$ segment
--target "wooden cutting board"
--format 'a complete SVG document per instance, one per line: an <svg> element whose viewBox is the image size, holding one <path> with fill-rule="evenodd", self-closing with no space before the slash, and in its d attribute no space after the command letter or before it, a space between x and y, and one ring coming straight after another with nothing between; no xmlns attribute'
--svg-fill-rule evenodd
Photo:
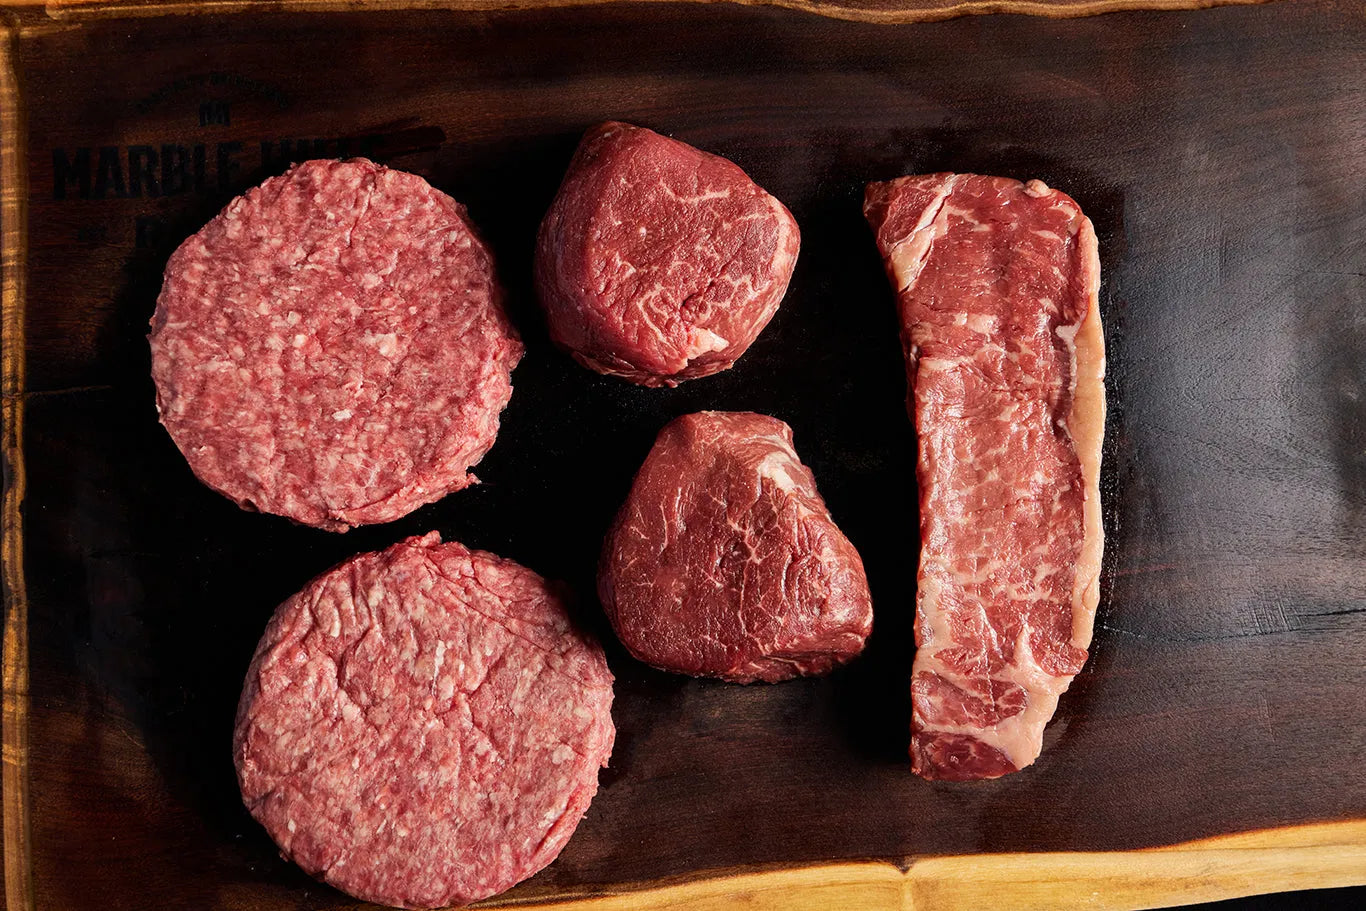
<svg viewBox="0 0 1366 911"><path fill-rule="evenodd" d="M4 880L10 909L352 908L283 860L239 804L229 753L232 714L249 655L274 605L332 562L427 529L518 560L577 589L581 620L604 635L617 682L618 746L588 816L556 864L495 902L602 908L1135 908L1271 890L1366 883L1366 76L1366 10L1360 2L1306 2L1071 18L975 16L934 23L846 22L836 16L905 20L998 8L1065 14L1173 3L930 3L860 0L799 10L755 6L633 3L562 8L554 1L498 12L493 2L423 10L304 2L240 13L240 4L58 4L9 10L3 48L5 530ZM891 294L858 206L865 181L943 168L1041 179L1075 196L1101 236L1111 404L1104 481L1108 549L1093 657L1062 702L1037 765L993 783L935 785L910 775L906 755L916 532L914 452ZM334 535L243 512L197 483L156 421L144 334L167 255L236 193L300 158L357 154L419 173L467 204L495 250L528 351L498 443L478 469L484 483L389 525ZM787 420L835 515L865 557L877 610L866 656L828 679L739 688L656 673L631 660L605 630L591 582L600 537L660 425L698 408L757 409ZM531 241L581 130L607 117L639 122L734 159L793 209L805 236L792 290L774 322L734 370L669 391L643 390L584 372L550 346L529 288Z"/></svg>

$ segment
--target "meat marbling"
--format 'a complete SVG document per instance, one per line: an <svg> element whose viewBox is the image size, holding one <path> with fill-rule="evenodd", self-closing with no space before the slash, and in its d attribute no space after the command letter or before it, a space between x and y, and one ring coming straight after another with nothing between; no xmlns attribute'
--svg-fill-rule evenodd
<svg viewBox="0 0 1366 911"><path fill-rule="evenodd" d="M816 488L814 477L794 451L791 429L781 420L754 413L701 412L677 418L659 433L605 542L598 581L602 603L620 639L637 658L665 670L738 682L774 682L800 675L824 673L860 653L872 624L872 606L862 562L856 550L836 526Z"/></svg>
<svg viewBox="0 0 1366 911"><path fill-rule="evenodd" d="M731 162L643 128L609 121L585 134L539 233L535 264L536 285L553 340L589 369L649 386L675 386L681 381L716 373L732 366L773 317L786 290L798 254L799 232L790 212Z"/></svg>
<svg viewBox="0 0 1366 911"><path fill-rule="evenodd" d="M1097 602L1102 545L1099 470L1104 420L1104 346L1098 305L1099 259L1093 226L1071 198L1038 182L941 172L868 185L864 206L897 296L911 408L918 436L921 540L916 619L911 756L914 770L926 778L956 780L993 778L1027 766L1039 756L1044 728L1087 656Z"/></svg>

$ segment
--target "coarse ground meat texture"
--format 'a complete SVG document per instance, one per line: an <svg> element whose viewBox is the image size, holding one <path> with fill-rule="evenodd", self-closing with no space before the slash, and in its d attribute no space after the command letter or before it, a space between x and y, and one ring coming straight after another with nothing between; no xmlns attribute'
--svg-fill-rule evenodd
<svg viewBox="0 0 1366 911"><path fill-rule="evenodd" d="M430 535L357 556L320 576L277 609L251 661L236 717L234 755L243 801L288 858L313 875L362 900L402 907L425 908L468 903L505 890L551 863L568 841L597 790L599 768L606 765L613 745L612 681L600 646L572 625L556 590L525 567Z"/></svg>
<svg viewBox="0 0 1366 911"><path fill-rule="evenodd" d="M908 375L908 399L917 431L921 537L912 692L912 769L926 778L953 780L993 778L1027 766L1039 756L1045 726L1087 656L1098 599L1102 547L1099 472L1105 412L1103 339L1098 302L1099 266L1097 239L1090 222L1070 197L1041 183L965 174L934 174L869 185L864 206L896 292Z"/></svg>
<svg viewBox="0 0 1366 911"><path fill-rule="evenodd" d="M493 445L501 412L511 396L510 374L524 350L504 311L490 253L476 236L462 206L414 175L357 160L304 162L236 199L171 256L151 326L152 370L162 422L200 480L243 506L333 531L391 520L477 481L468 471Z"/></svg>
<svg viewBox="0 0 1366 911"><path fill-rule="evenodd" d="M731 162L643 128L610 121L589 131L582 140L539 233L534 277L553 340L589 369L648 386L675 386L682 381L731 368L773 317L789 283L799 249L799 230L789 211Z"/></svg>
<svg viewBox="0 0 1366 911"><path fill-rule="evenodd" d="M661 669L743 683L825 673L860 653L872 625L872 605L860 555L835 525L808 468L799 461L787 423L756 413L701 412L676 419L664 428L642 466L606 540L598 576L601 601L620 639L637 658Z"/></svg>

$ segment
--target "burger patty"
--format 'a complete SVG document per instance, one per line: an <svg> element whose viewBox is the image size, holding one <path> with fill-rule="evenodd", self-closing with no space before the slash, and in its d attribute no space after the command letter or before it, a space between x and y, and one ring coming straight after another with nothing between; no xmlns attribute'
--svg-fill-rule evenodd
<svg viewBox="0 0 1366 911"><path fill-rule="evenodd" d="M172 254L151 324L152 370L160 419L200 480L243 506L333 531L391 520L477 481L468 471L491 447L511 392L510 375L524 350L504 311L490 253L477 237L462 206L414 175L355 160L306 162L240 196Z"/></svg>
<svg viewBox="0 0 1366 911"><path fill-rule="evenodd" d="M557 592L538 575L510 561L441 540L435 532L351 559L318 577L277 609L254 655L239 704L234 735L234 758L244 803L288 857L309 873L362 900L403 907L430 907L468 903L503 891L549 864L566 844L597 790L598 769L606 764L613 745L612 678L599 645L572 625Z"/></svg>

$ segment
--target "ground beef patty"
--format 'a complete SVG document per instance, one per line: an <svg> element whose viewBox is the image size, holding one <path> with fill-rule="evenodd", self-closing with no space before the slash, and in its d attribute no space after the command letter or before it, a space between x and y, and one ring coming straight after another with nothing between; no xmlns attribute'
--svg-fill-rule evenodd
<svg viewBox="0 0 1366 911"><path fill-rule="evenodd" d="M558 595L543 579L520 565L430 535L357 556L317 578L275 611L251 664L237 713L233 752L244 802L286 855L306 871L360 899L406 908L468 903L504 890L548 865L567 842L596 792L598 769L606 765L613 743L612 678L599 645L572 626Z"/></svg>
<svg viewBox="0 0 1366 911"><path fill-rule="evenodd" d="M333 531L395 519L477 480L466 471L490 449L512 390L509 378L523 348L505 314L489 251L476 236L462 206L414 175L355 160L305 162L239 197L171 256L151 326L152 370L161 420L201 481L242 505Z"/></svg>
<svg viewBox="0 0 1366 911"><path fill-rule="evenodd" d="M553 340L589 369L648 386L675 386L681 381L716 373L732 366L773 317L790 281L799 248L799 230L790 212L732 162L646 129L610 121L586 133L539 232L534 278Z"/></svg>

